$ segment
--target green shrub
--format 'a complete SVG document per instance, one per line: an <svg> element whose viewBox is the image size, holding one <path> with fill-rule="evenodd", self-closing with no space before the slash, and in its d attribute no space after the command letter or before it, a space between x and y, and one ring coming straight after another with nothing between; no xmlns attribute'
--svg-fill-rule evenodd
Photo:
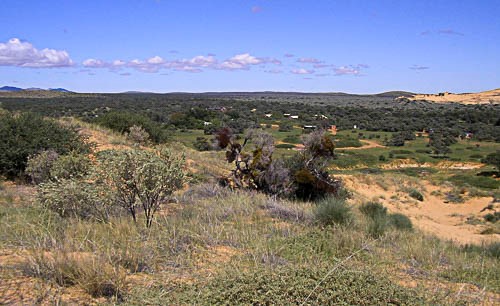
<svg viewBox="0 0 500 306"><path fill-rule="evenodd" d="M64 127L56 122L31 113L23 113L19 115L5 114L0 116L0 173L10 178L22 176L28 163L28 157L47 150L51 150L61 155L74 151L81 153L89 152L90 148L90 144L86 143L84 138L73 129Z"/></svg>
<svg viewBox="0 0 500 306"><path fill-rule="evenodd" d="M90 158L86 155L77 153L73 151L69 154L60 156L53 164L50 170L50 175L51 179L55 180L75 178L81 178L89 174L91 170L92 164Z"/></svg>
<svg viewBox="0 0 500 306"><path fill-rule="evenodd" d="M385 214L376 214L370 221L368 225L368 229L367 230L371 237L376 238L378 238L382 236L387 230L391 224L389 219L387 215Z"/></svg>
<svg viewBox="0 0 500 306"><path fill-rule="evenodd" d="M136 125L134 125L129 128L129 131L127 135L127 138L136 144L143 145L147 144L149 141L149 134L145 129L140 126Z"/></svg>
<svg viewBox="0 0 500 306"><path fill-rule="evenodd" d="M55 182L51 181L43 183L39 186L38 199L42 206L50 210L55 212L64 218L74 218L94 220L104 222L108 221L110 216L113 215L116 210L113 205L113 201L108 189L92 183L81 180L69 179L62 179Z"/></svg>
<svg viewBox="0 0 500 306"><path fill-rule="evenodd" d="M208 151L212 149L212 145L211 145L206 137L197 137L195 141L193 143L194 148L199 151Z"/></svg>
<svg viewBox="0 0 500 306"><path fill-rule="evenodd" d="M352 223L353 219L351 209L348 205L344 199L333 197L328 197L318 202L316 207L314 211L314 216L317 222L323 225L328 225L339 224L344 225Z"/></svg>
<svg viewBox="0 0 500 306"><path fill-rule="evenodd" d="M409 194L409 196L413 198L418 200L419 201L423 201L424 199L423 195L417 190L415 189L411 189L408 194Z"/></svg>
<svg viewBox="0 0 500 306"><path fill-rule="evenodd" d="M500 212L495 212L492 214L493 213L489 213L484 216L484 220L488 222L495 223L499 220L500 220Z"/></svg>
<svg viewBox="0 0 500 306"><path fill-rule="evenodd" d="M130 135L130 132L136 133L131 128L135 126L141 127L149 136L152 141L156 143L160 143L165 142L168 138L168 133L160 123L156 122L145 116L139 114L128 112L109 112L99 117L96 121L97 123L120 133L126 133ZM145 134L141 132L143 138Z"/></svg>
<svg viewBox="0 0 500 306"><path fill-rule="evenodd" d="M396 214L391 214L389 215L390 223L392 226L399 230L406 230L410 231L414 228L411 221L408 217L404 215L399 213L394 213Z"/></svg>
<svg viewBox="0 0 500 306"><path fill-rule="evenodd" d="M45 150L37 154L29 157L28 158L27 166L25 172L30 179L31 183L35 184L39 184L47 181L51 179L50 172L55 162L59 156L56 151L50 150Z"/></svg>

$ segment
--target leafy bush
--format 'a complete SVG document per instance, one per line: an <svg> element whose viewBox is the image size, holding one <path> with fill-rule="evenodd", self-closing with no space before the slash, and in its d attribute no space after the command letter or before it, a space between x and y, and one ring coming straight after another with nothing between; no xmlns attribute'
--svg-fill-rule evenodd
<svg viewBox="0 0 500 306"><path fill-rule="evenodd" d="M423 201L424 199L423 195L417 190L415 189L411 189L409 192L409 196L413 198L418 200L419 201Z"/></svg>
<svg viewBox="0 0 500 306"><path fill-rule="evenodd" d="M81 178L89 174L92 166L90 158L86 155L77 153L73 151L69 154L60 156L53 164L50 170L50 175L51 179L55 180L75 178Z"/></svg>
<svg viewBox="0 0 500 306"><path fill-rule="evenodd" d="M57 213L64 218L71 218L88 219L103 222L108 221L110 216L114 214L116 210L113 205L113 200L108 189L82 180L68 179L62 179L55 182L50 181L39 186L38 199L42 206Z"/></svg>
<svg viewBox="0 0 500 306"><path fill-rule="evenodd" d="M399 213L395 213L395 214L389 214L390 224L399 230L409 230L409 231L413 229L413 226L411 221L408 217L404 215Z"/></svg>
<svg viewBox="0 0 500 306"><path fill-rule="evenodd" d="M500 151L496 150L498 151L489 154L482 160L480 161L483 163L495 166L500 172Z"/></svg>
<svg viewBox="0 0 500 306"><path fill-rule="evenodd" d="M134 142L136 144L143 145L148 143L149 139L149 133L140 126L136 125L134 125L129 128L129 131L127 135L127 138Z"/></svg>
<svg viewBox="0 0 500 306"><path fill-rule="evenodd" d="M19 115L5 114L0 116L0 151L0 173L12 178L23 175L28 162L28 157L44 151L51 150L61 155L74 151L81 153L89 152L90 146L74 129L64 127L52 120L47 120L40 116L30 113L23 113Z"/></svg>
<svg viewBox="0 0 500 306"><path fill-rule="evenodd" d="M351 209L348 205L344 199L340 199L335 197L328 197L318 202L316 207L314 211L314 216L316 221L323 225L329 225L338 224L343 225L350 224L353 220Z"/></svg>
<svg viewBox="0 0 500 306"><path fill-rule="evenodd" d="M493 214L491 213L486 214L483 218L484 218L484 220L488 222L495 223L499 220L500 220L500 212L494 212Z"/></svg>
<svg viewBox="0 0 500 306"><path fill-rule="evenodd" d="M199 151L208 151L212 149L212 145L211 145L206 137L197 137L195 142L193 142L193 147Z"/></svg>
<svg viewBox="0 0 500 306"><path fill-rule="evenodd" d="M91 167L91 162L88 156L83 154L80 154L74 151L66 155L59 156L55 151L47 150L33 156L29 157L27 167L25 172L30 178L32 183L39 184L50 180L54 181L62 179L79 178L88 174Z"/></svg>
<svg viewBox="0 0 500 306"><path fill-rule="evenodd" d="M54 163L59 156L56 151L50 150L45 150L37 154L28 157L27 167L26 167L25 171L28 176L33 184L39 184L48 181L51 177L50 172L52 168Z"/></svg>

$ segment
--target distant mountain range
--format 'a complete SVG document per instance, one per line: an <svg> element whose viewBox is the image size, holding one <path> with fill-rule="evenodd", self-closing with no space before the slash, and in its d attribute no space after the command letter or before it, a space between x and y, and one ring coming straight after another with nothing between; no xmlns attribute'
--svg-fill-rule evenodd
<svg viewBox="0 0 500 306"><path fill-rule="evenodd" d="M47 89L37 88L25 88L25 89L17 87L9 86L2 86L4 87L0 87L0 92L10 92L29 91L46 91L65 92L72 92L68 90L63 88L51 88Z"/></svg>

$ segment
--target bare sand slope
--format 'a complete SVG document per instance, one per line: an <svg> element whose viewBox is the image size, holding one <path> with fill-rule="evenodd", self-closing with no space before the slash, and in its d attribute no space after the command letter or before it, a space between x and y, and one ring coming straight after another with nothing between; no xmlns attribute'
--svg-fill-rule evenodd
<svg viewBox="0 0 500 306"><path fill-rule="evenodd" d="M349 189L355 192L354 203L360 203L375 199L387 207L390 212L403 214L409 217L417 228L441 238L454 241L461 244L473 243L478 244L486 242L500 241L500 235L496 234L484 235L480 233L486 227L481 224L475 224L474 220L480 220L488 211L481 212L482 209L492 203L493 197L470 198L463 203L445 203L443 196L435 195L437 191L446 192L446 187L436 186L425 180L418 181L424 196L424 201L420 202L409 197L407 192L401 189L403 182L399 181L386 181L381 184L377 183L381 177L365 176L341 175L344 182ZM497 203L495 208L499 209L500 205Z"/></svg>
<svg viewBox="0 0 500 306"><path fill-rule="evenodd" d="M447 92L439 94L417 94L413 96L409 97L399 97L402 98L406 98L410 100L425 100L434 102L439 103L450 103L473 104L500 104L500 89L496 89L477 93L466 93L456 94Z"/></svg>

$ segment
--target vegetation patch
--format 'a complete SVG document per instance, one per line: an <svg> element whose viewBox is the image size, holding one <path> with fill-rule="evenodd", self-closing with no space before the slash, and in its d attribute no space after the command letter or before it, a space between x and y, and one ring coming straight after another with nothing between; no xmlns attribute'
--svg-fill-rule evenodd
<svg viewBox="0 0 500 306"><path fill-rule="evenodd" d="M426 300L423 295L414 290L402 287L390 282L387 278L375 275L366 271L352 271L330 266L317 268L311 267L305 269L284 267L285 268L268 269L258 268L251 271L234 273L230 271L218 275L207 283L192 285L180 285L176 287L158 287L144 296L133 294L134 298L127 301L132 304L139 302L148 301L154 304L194 304L208 305L225 304L230 300L232 304L258 305L281 304L316 304L320 305L335 304L353 305L358 304L423 304ZM168 291L170 294L161 294Z"/></svg>

